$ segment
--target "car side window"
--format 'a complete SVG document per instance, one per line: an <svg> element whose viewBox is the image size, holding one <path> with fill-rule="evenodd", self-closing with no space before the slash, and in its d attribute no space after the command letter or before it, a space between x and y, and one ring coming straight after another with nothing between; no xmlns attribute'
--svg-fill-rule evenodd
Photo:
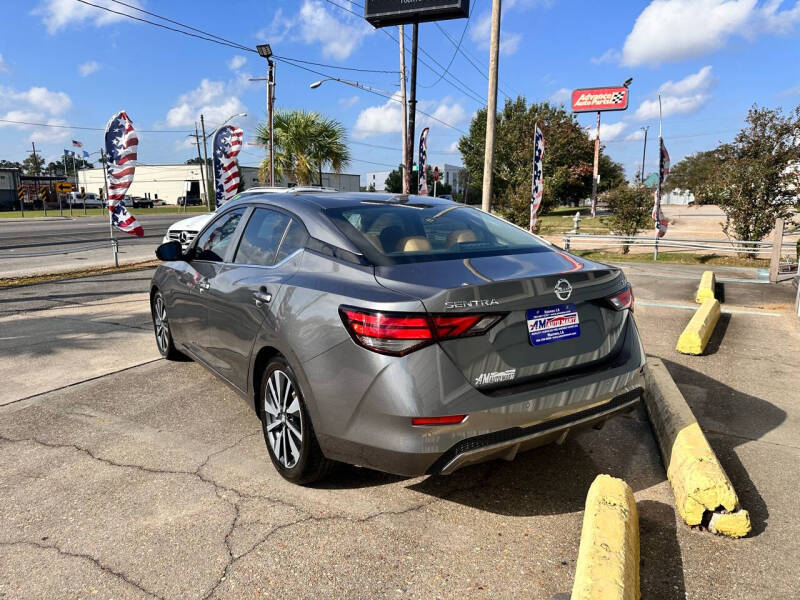
<svg viewBox="0 0 800 600"><path fill-rule="evenodd" d="M290 222L290 217L280 212L262 208L256 208L247 223L234 259L234 263L264 266L270 266L274 264L278 248Z"/></svg>
<svg viewBox="0 0 800 600"><path fill-rule="evenodd" d="M294 218L292 218L282 242L280 245L276 259L276 262L279 262L306 245L308 237L305 227Z"/></svg>
<svg viewBox="0 0 800 600"><path fill-rule="evenodd" d="M223 261L228 247L233 237L237 227L246 209L242 208L234 210L218 219L201 235L195 247L195 259L215 262L219 262Z"/></svg>

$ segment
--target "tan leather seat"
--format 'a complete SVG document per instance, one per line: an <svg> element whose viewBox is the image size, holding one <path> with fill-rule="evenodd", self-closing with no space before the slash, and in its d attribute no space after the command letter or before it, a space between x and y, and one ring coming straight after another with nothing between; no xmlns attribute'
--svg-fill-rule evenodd
<svg viewBox="0 0 800 600"><path fill-rule="evenodd" d="M477 240L475 233L471 230L467 229L452 231L448 236L446 242L446 246L449 248L460 243L473 242Z"/></svg>
<svg viewBox="0 0 800 600"><path fill-rule="evenodd" d="M411 236L402 239L398 245L402 252L413 252L428 251L432 249L432 246L427 238L420 236Z"/></svg>

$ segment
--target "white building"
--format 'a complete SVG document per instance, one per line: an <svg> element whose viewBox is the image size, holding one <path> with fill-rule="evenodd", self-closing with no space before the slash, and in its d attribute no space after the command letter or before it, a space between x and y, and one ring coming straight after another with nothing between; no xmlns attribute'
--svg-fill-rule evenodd
<svg viewBox="0 0 800 600"><path fill-rule="evenodd" d="M688 190L675 189L667 193L662 194L662 203L668 205L687 205L694 203L695 199L695 195Z"/></svg>
<svg viewBox="0 0 800 600"><path fill-rule="evenodd" d="M176 204L178 196L200 197L205 200L200 169L200 165L174 164L170 165L137 165L133 182L128 192L130 195L162 200L170 204ZM322 172L323 186L347 192L359 191L360 176L353 174L339 174ZM79 186L84 187L87 192L100 193L104 187L104 177L102 168L79 170ZM243 184L243 188L247 189L261 185L258 178L258 167L240 166L240 174ZM288 178L284 176L276 183L280 186L291 186Z"/></svg>
<svg viewBox="0 0 800 600"><path fill-rule="evenodd" d="M466 171L464 167L443 163L431 165L439 169L439 181L452 186L452 191L459 194L463 192L464 184L464 176ZM383 171L381 172L370 172L365 174L365 186L368 190L373 185L376 192L381 192L385 191L385 182L391 171Z"/></svg>

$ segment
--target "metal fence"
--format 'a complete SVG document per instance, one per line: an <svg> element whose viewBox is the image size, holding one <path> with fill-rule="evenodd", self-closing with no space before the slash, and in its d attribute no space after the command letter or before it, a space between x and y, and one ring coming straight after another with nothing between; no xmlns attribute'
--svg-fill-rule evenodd
<svg viewBox="0 0 800 600"><path fill-rule="evenodd" d="M723 240L673 238L655 238L655 236L636 236L576 234L568 233L563 236L563 247L568 250L604 250L609 251L620 250L625 246L632 248L652 248L656 257L658 251L720 253L754 256L758 258L769 259L772 253L773 243L769 241ZM787 258L796 257L796 243L792 241L784 241L781 246L781 254Z"/></svg>

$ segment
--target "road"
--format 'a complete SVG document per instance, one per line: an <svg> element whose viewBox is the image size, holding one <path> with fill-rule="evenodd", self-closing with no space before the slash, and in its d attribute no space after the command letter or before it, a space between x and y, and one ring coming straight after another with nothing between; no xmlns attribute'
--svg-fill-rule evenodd
<svg viewBox="0 0 800 600"><path fill-rule="evenodd" d="M634 489L640 519L643 598L706 599L794 598L797 594L795 557L800 555L800 523L796 509L800 453L800 409L795 391L800 329L788 313L791 289L741 281L750 273L727 271L724 286L726 311L704 357L677 355L673 345L687 320L700 270L634 266L627 271L637 296L636 317L647 352L663 359L691 406L753 520L753 534L741 541L689 530L675 515L672 493L643 411L614 419L603 428L569 436L565 442L519 455L513 463L500 461L466 468L448 477L400 478L354 467L343 467L326 483L313 487L293 486L280 479L269 462L257 418L234 393L195 363L152 360L154 345L146 314L147 271L10 289L0 292L0 355L7 366L0 379L38 382L22 394L6 383L0 421L0 598L96 597L101 598L502 598L567 599L572 585L586 491L598 472L623 477ZM86 349L130 362L96 366L85 372ZM18 331L6 325L15 318L29 320ZM54 326L56 331L48 352L44 336Z"/></svg>
<svg viewBox="0 0 800 600"><path fill-rule="evenodd" d="M106 217L94 217L12 220L0 219L0 278L25 276L66 271L113 264L109 235L109 225ZM146 234L141 238L118 232L115 235L119 242L119 256L121 263L142 261L155 258L153 253L171 223L186 217L178 213L162 215L143 215L137 216ZM189 213L185 216L191 216L199 213Z"/></svg>

